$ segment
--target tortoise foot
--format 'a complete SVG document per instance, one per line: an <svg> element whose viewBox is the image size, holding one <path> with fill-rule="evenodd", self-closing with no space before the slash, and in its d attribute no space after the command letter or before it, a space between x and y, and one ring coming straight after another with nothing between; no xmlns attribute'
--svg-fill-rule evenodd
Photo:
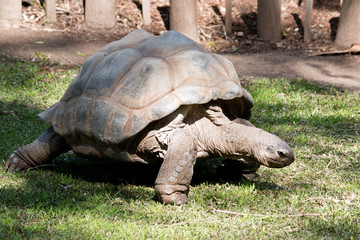
<svg viewBox="0 0 360 240"><path fill-rule="evenodd" d="M181 206L179 205L187 204L187 198L186 194L178 192L175 192L175 193L168 195L164 194L159 196L161 202L166 203L164 204L176 205Z"/></svg>
<svg viewBox="0 0 360 240"><path fill-rule="evenodd" d="M167 204L173 205L177 205L179 206L187 203L187 187L186 187L182 185L158 185L154 187L156 188L155 189L160 202Z"/></svg>
<svg viewBox="0 0 360 240"><path fill-rule="evenodd" d="M15 151L9 158L7 162L6 163L5 167L5 171L16 172L23 171L29 169L30 167L17 153L17 151Z"/></svg>

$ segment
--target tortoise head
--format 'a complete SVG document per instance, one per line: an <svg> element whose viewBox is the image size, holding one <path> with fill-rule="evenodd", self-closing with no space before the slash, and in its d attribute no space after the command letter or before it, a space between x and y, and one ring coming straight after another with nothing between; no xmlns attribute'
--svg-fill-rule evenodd
<svg viewBox="0 0 360 240"><path fill-rule="evenodd" d="M214 125L218 126L220 131L209 131L214 135L211 148L220 155L233 159L241 159L247 162L257 162L262 165L274 168L281 168L290 165L295 159L293 152L286 142L285 142L275 135L258 128L257 128L248 121L244 119L238 118L232 121L229 120L223 113L221 107L214 106L207 108L206 112L210 120Z"/></svg>
<svg viewBox="0 0 360 240"><path fill-rule="evenodd" d="M247 120L238 118L232 121L235 123L240 124L239 126L242 128L241 132L248 132L252 140L247 140L253 145L249 146L251 150L249 154L249 157L263 165L269 167L275 168L279 168L287 166L291 164L295 160L294 155L291 149L288 144L275 135L265 131L257 128ZM252 128L249 129L240 125L244 125Z"/></svg>
<svg viewBox="0 0 360 240"><path fill-rule="evenodd" d="M282 140L278 137L270 133L263 130L257 128L253 128L254 132L254 142L252 146L250 146L251 152L250 154L262 165L273 168L280 168L285 167L291 164L295 159L293 152L287 143Z"/></svg>

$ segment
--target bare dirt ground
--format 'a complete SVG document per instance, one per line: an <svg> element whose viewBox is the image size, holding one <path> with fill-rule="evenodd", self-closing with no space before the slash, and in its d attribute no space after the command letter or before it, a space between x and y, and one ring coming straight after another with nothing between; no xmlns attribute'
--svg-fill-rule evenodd
<svg viewBox="0 0 360 240"><path fill-rule="evenodd" d="M320 53L335 50L333 41L335 37L340 8L338 0L315 0L312 29L314 38L311 44L304 44L302 40L303 34L302 24L305 12L305 4L298 0L282 0L282 17L283 39L278 43L265 43L256 37L256 0L235 0L232 8L233 20L233 36L226 36L224 29L225 0L199 0L199 24L200 44L210 51L222 54L233 62L238 73L242 78L263 77L285 77L290 78L299 77L304 78L319 84L330 85L351 91L360 92L360 55L347 55L316 56ZM143 28L154 34L161 34L169 29L169 0L152 1L152 22L150 26L145 26L142 20L141 5L138 1L124 0L117 0L116 18L117 22L113 29L101 32L88 30L84 23L84 12L82 1L60 0L57 3L57 23L49 24L44 21L44 11L38 2L27 6L23 1L23 20L19 25L10 27L3 27L0 36L0 55L9 55L24 59L38 60L40 58L46 58L64 65L80 65L90 56L110 42L119 39L135 29Z"/></svg>

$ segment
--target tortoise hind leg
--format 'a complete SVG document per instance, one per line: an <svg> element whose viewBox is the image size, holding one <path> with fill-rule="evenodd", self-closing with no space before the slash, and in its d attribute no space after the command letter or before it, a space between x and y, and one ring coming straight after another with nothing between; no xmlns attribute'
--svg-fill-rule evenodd
<svg viewBox="0 0 360 240"><path fill-rule="evenodd" d="M54 132L52 127L50 127L39 136L36 140L25 146L13 152L6 164L5 170L14 172L19 171L25 170L30 168L39 166L49 162L55 157L61 154L70 150L63 138Z"/></svg>
<svg viewBox="0 0 360 240"><path fill-rule="evenodd" d="M192 137L185 130L179 130L171 137L164 161L159 171L155 184L155 189L160 201L167 204L174 204L181 205L187 203L187 193L193 173L193 168L195 164L197 153L197 147Z"/></svg>

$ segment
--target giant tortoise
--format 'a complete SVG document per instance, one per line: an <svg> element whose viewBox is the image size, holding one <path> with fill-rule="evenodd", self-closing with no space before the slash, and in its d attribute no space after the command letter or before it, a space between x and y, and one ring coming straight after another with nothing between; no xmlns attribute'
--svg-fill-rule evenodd
<svg viewBox="0 0 360 240"><path fill-rule="evenodd" d="M6 163L6 169L10 171L19 171L42 165L60 154L71 150L80 156L99 159L104 161L155 163L161 164L155 183L156 193L161 202L180 205L187 202L187 194L196 160L214 158L222 156L240 166L239 172L255 172L261 165L277 168L285 167L294 161L294 155L289 146L277 136L255 127L249 121L253 101L249 93L241 87L237 74L231 62L223 56L208 52L198 44L178 32L169 31L159 36L155 36L143 30L137 30L118 41L112 42L86 60L80 72L72 82L59 102L39 114L40 118L52 125L33 142L15 151Z"/></svg>

